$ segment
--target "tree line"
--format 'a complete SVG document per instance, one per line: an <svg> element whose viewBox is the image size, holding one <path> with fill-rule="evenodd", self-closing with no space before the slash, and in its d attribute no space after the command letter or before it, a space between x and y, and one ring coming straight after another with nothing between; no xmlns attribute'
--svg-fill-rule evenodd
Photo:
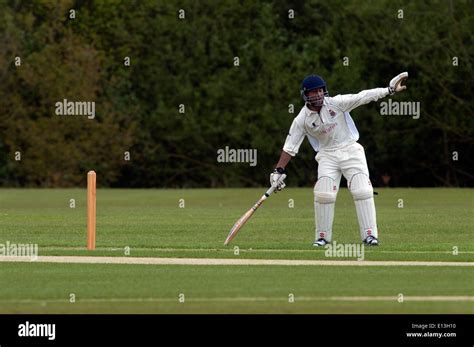
<svg viewBox="0 0 474 347"><path fill-rule="evenodd" d="M295 3L291 1L97 1L23 2L10 0L0 3L0 181L3 186L67 187L84 185L87 170L96 169L101 187L229 187L266 185L269 173L275 165L292 121L302 106L299 90L302 79L313 72L324 77L331 95L353 93L365 89L387 86L390 78L403 71L409 71L408 90L391 98L399 102L420 102L419 118L400 115L382 115L380 101L359 108L351 112L361 134L360 143L365 146L371 175L375 185L406 186L473 186L472 151L474 142L471 25L473 17L468 1L308 1ZM289 167L288 185L307 186L314 184L317 168L312 147L306 141ZM257 150L256 164L217 161L218 151L226 148ZM55 105L64 100L95 103L95 116L57 114Z"/></svg>

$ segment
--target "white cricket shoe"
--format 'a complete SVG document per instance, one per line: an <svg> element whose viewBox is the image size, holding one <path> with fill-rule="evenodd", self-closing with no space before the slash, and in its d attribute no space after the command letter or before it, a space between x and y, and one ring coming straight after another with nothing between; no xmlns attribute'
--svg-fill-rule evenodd
<svg viewBox="0 0 474 347"><path fill-rule="evenodd" d="M365 245L370 246L378 246L379 244L379 243L378 239L373 236L368 236L363 242Z"/></svg>
<svg viewBox="0 0 474 347"><path fill-rule="evenodd" d="M326 245L327 244L329 244L329 242L323 238L321 238L317 240L313 243L313 246L318 247L322 247Z"/></svg>

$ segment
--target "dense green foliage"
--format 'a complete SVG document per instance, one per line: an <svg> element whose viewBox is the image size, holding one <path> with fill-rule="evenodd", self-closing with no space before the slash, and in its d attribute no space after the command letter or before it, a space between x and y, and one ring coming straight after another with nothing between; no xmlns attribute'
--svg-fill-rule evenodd
<svg viewBox="0 0 474 347"><path fill-rule="evenodd" d="M472 162L474 137L472 69L473 47L471 37L473 18L471 5L464 1L310 1L294 3L290 1L55 1L11 1L0 2L0 182L6 186L76 186L84 184L87 170L96 169L100 185L131 187L182 187L251 186L267 184L268 175L278 158L290 124L302 105L299 90L301 79L309 73L318 73L326 79L331 94L352 93L365 89L386 86L391 78L402 71L409 71L408 91L392 98L398 101L416 101L421 103L421 116L418 120L408 116L381 116L379 101L352 111L361 135L360 142L365 146L374 185L382 185L382 175L390 176L392 186L473 186ZM316 178L316 165L312 148L306 142L290 166L289 185L310 185ZM64 100L96 102L96 119L90 120L82 116L59 116L55 114L55 102ZM258 165L217 162L217 150L224 147L258 149ZM21 57L21 66L15 66L15 57ZM343 66L343 57L349 57L349 66ZM130 67L124 64L124 57L130 57ZM21 152L21 161L15 160L15 152ZM70 19L70 9L75 9L75 19ZM180 9L184 9L185 19L179 19ZM126 151L130 152L130 161L123 159ZM289 113L289 104L295 105L294 113ZM289 18L289 9L294 10L294 18ZM234 66L234 58L239 57L239 66ZM458 65L453 67L453 57L457 57ZM182 103L186 113L178 112ZM453 152L457 152L458 160L453 160Z"/></svg>

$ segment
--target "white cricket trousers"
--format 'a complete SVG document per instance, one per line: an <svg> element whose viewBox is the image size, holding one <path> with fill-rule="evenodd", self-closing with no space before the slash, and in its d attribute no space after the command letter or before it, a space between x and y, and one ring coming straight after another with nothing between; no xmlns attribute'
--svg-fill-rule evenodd
<svg viewBox="0 0 474 347"><path fill-rule="evenodd" d="M335 151L321 151L315 156L318 163L318 180L314 188L315 198L316 240L322 238L330 242L332 239L332 229L334 214L334 209L336 198L342 175L347 179L349 189L354 199L360 230L361 239L364 240L369 236L379 237L376 222L376 214L373 196L373 189L369 177L369 173L364 148L358 142L354 143Z"/></svg>

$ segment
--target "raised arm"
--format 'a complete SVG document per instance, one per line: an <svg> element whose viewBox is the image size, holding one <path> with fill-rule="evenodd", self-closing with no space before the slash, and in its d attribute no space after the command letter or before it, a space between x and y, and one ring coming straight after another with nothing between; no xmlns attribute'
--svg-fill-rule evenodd
<svg viewBox="0 0 474 347"><path fill-rule="evenodd" d="M376 101L390 94L390 95L403 90L407 88L402 83L408 76L408 72L403 72L395 77L391 80L388 87L382 88L376 88L362 91L356 94L338 95L332 98L332 101L340 108L345 112L349 112L357 107L368 103L372 101Z"/></svg>

